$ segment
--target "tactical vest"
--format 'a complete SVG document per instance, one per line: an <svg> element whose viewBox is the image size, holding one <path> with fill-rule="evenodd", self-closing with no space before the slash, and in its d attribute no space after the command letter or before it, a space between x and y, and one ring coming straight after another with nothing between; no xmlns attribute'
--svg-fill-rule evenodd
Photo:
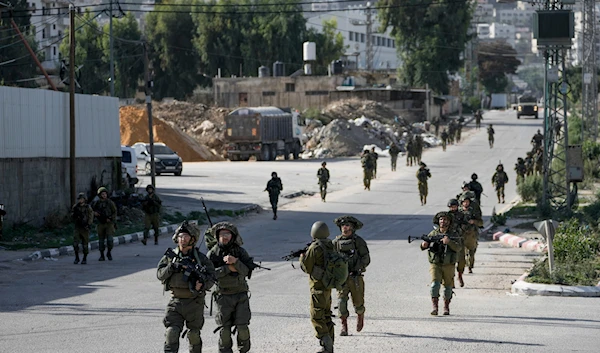
<svg viewBox="0 0 600 353"><path fill-rule="evenodd" d="M184 280L183 272L178 272L172 274L168 279L163 282L165 291L171 291L171 296L178 298L193 298L197 296L190 291L190 285L188 281ZM197 248L193 248L193 259L196 263L201 264L200 258L197 252ZM177 255L179 259L182 259L183 257L179 248L175 248L174 251ZM175 262L175 258L171 260L171 262ZM191 255L186 255L189 257Z"/></svg>
<svg viewBox="0 0 600 353"><path fill-rule="evenodd" d="M350 272L354 272L358 270L361 270L360 265L360 260L356 243L355 235L350 236L352 237L347 238L342 236L337 240L336 245L336 250L341 253L345 255L348 259L348 269Z"/></svg>
<svg viewBox="0 0 600 353"><path fill-rule="evenodd" d="M234 294L248 291L249 288L247 282L246 277L241 275L237 272L231 272L224 276L217 279L217 288L216 292L223 294ZM209 260L214 264L216 269L217 268L225 265L222 259L224 256L229 255L236 257L240 262L240 252L236 252L235 249L226 254L217 244L211 251Z"/></svg>
<svg viewBox="0 0 600 353"><path fill-rule="evenodd" d="M76 204L73 208L73 218L77 227L84 227L88 225L89 223L89 213L88 211L89 205L85 204L83 206L79 204Z"/></svg>

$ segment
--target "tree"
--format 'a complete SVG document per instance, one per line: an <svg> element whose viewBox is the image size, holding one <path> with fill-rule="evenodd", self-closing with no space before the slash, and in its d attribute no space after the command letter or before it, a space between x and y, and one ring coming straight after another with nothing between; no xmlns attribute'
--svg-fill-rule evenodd
<svg viewBox="0 0 600 353"><path fill-rule="evenodd" d="M317 74L327 74L328 70L328 65L333 61L339 59L344 52L347 46L344 45L344 39L341 33L336 33L337 25L337 20L333 17L330 21L324 20L322 32L319 32L312 28L307 31L307 40L316 43L317 59L315 64L314 73Z"/></svg>
<svg viewBox="0 0 600 353"><path fill-rule="evenodd" d="M518 67L521 63L516 57L516 51L509 44L504 41L493 41L495 42L483 43L479 45L478 53L479 79L488 92L493 93L500 93L505 92L508 82L507 74L515 74Z"/></svg>
<svg viewBox="0 0 600 353"><path fill-rule="evenodd" d="M36 77L37 66L24 45L12 27L10 17L8 10L2 9L0 20L0 85L22 85L17 81ZM29 3L25 0L3 0L3 2L13 5L14 14L13 19L23 34L35 53L37 50L37 44L35 41L35 28L31 27L29 11L27 9ZM35 86L35 81L26 81L30 87ZM43 57L38 54L38 58Z"/></svg>
<svg viewBox="0 0 600 353"><path fill-rule="evenodd" d="M538 65L537 67L529 66L531 67L520 68L517 73L519 77L528 84L528 89L534 92L544 92L544 67Z"/></svg>
<svg viewBox="0 0 600 353"><path fill-rule="evenodd" d="M130 12L124 17L113 21L113 51L115 66L115 88L120 98L130 97L134 96L137 90L139 80L143 78L144 70L144 49L141 40L141 33L135 18ZM109 49L109 36L103 36L103 46ZM109 24L104 25L104 32L109 34Z"/></svg>
<svg viewBox="0 0 600 353"><path fill-rule="evenodd" d="M449 75L454 73L463 66L459 56L463 51L467 42L470 38L467 33L472 16L472 2L464 0L455 1L445 0L432 2L428 0L381 0L376 3L380 8L378 14L382 21L384 29L391 25L391 33L396 38L398 54L404 65L399 69L399 75L408 86L423 86L427 83L434 91L444 94L449 93Z"/></svg>
<svg viewBox="0 0 600 353"><path fill-rule="evenodd" d="M154 85L153 92L157 99L161 99L165 97L173 97L177 99L183 99L192 94L195 87L200 84L206 83L198 69L199 56L192 43L195 28L194 23L190 14L191 6L183 6L158 5L155 10L178 11L178 13L152 12L146 18L147 23L145 32L149 45L149 55L151 59L154 76ZM183 5L182 1L178 1L174 4Z"/></svg>
<svg viewBox="0 0 600 353"><path fill-rule="evenodd" d="M75 28L77 29L75 33L75 64L79 69L77 74L77 80L81 87L80 92L86 94L102 94L108 90L109 77L108 66L104 57L104 50L101 38L102 32L90 12L86 11L82 17L75 17ZM61 42L60 49L61 56L66 64L69 65L70 43L70 36L68 36ZM65 32L69 33L70 29Z"/></svg>

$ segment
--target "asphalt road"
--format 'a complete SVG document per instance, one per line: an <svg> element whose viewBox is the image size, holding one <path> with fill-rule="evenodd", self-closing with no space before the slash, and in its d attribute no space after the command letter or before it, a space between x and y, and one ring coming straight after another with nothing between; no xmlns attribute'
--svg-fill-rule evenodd
<svg viewBox="0 0 600 353"><path fill-rule="evenodd" d="M526 270L537 255L502 246L498 243L481 241L474 274L465 276L466 288L456 288L449 317L431 317L427 255L419 250L417 243L407 244L407 235L418 235L430 231L432 215L445 208L447 200L458 193L461 183L474 172L478 174L488 197L482 199L485 216L505 206L496 204L490 181L498 160L503 162L511 180L507 188L507 201L516 197L513 164L530 149L529 141L543 120L516 119L513 112L489 112L484 117L484 123L493 123L496 131L496 147L488 148L485 129L467 131L461 144L449 147L445 153L438 148L427 151L423 158L432 171L428 204L420 207L415 177L416 167L409 168L400 163L397 173L389 171L389 160L380 158L378 176L370 191L364 191L361 183L362 175L358 158L328 161L333 183L327 203L321 203L317 194L284 201L277 222L271 219L269 212L244 217L237 222L249 253L273 270L255 272L250 282L253 315L251 325L253 352L310 352L319 349L309 321L309 294L307 276L279 258L310 241L309 230L314 221L323 220L329 224L332 235L339 234L331 220L342 214L353 214L366 224L358 233L366 239L371 251L372 262L366 273L366 326L362 333L355 333L355 314L350 317L350 337L336 337L336 352L597 352L600 345L600 300L592 298L522 297L510 295L510 284ZM114 262L96 262L98 252L92 252L88 266L73 265L70 258L28 263L9 261L10 254L0 252L0 352L161 352L163 339L162 315L169 298L156 278L155 267L169 241L163 239L160 246L143 246L137 243L115 248ZM183 177L161 176L157 178L157 191L182 211L199 210L197 198L204 196L208 205L242 206L253 202L268 207L268 197L262 191L273 169L282 177L286 194L296 191L317 192L316 175L320 161L279 161L275 162L208 163L186 164ZM202 333L206 352L217 352L214 320L206 311L206 326ZM184 341L179 351L186 350Z"/></svg>

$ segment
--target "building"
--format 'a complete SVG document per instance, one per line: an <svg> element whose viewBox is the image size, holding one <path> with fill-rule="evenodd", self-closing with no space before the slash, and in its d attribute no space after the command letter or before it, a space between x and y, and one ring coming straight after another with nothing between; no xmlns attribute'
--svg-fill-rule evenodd
<svg viewBox="0 0 600 353"><path fill-rule="evenodd" d="M68 29L70 22L68 9L70 2L66 0L30 0L29 5L30 13L34 16L31 16L31 27L30 32L34 32L38 48L43 55L42 65L46 71L53 73L57 73L60 68L60 54L59 49L62 38Z"/></svg>
<svg viewBox="0 0 600 353"><path fill-rule="evenodd" d="M497 22L517 27L527 27L531 28L533 16L535 9L530 6L528 8L524 7L511 9L494 9L494 18L495 22Z"/></svg>

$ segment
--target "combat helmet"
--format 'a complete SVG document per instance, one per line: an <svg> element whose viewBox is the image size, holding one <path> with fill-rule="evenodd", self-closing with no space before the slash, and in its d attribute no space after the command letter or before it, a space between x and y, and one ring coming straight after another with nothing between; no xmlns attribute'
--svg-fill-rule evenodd
<svg viewBox="0 0 600 353"><path fill-rule="evenodd" d="M441 212L436 213L434 217L433 218L433 224L440 226L439 225L439 219L442 217L446 217L452 225L453 217L449 212L445 211L441 211Z"/></svg>
<svg viewBox="0 0 600 353"><path fill-rule="evenodd" d="M326 161L324 161L320 164L323 166L325 166L327 164Z"/></svg>
<svg viewBox="0 0 600 353"><path fill-rule="evenodd" d="M334 219L333 223L341 229L341 226L346 223L349 223L353 225L354 231L361 229L363 227L363 223L361 222L356 218L352 216L346 215Z"/></svg>
<svg viewBox="0 0 600 353"><path fill-rule="evenodd" d="M83 199L87 200L86 194L82 192L78 194L77 200Z"/></svg>
<svg viewBox="0 0 600 353"><path fill-rule="evenodd" d="M428 166L423 162L420 162L419 165L425 168Z"/></svg>
<svg viewBox="0 0 600 353"><path fill-rule="evenodd" d="M173 242L177 244L178 242L177 238L180 233L185 233L189 234L191 238L190 245L193 246L198 242L200 231L199 227L195 224L192 223L187 220L185 220L176 230L172 238Z"/></svg>
<svg viewBox="0 0 600 353"><path fill-rule="evenodd" d="M276 172L272 172L271 175L273 177L277 177L278 176Z"/></svg>
<svg viewBox="0 0 600 353"><path fill-rule="evenodd" d="M471 179L474 180L474 181L478 179L478 175L475 173L474 173L471 175Z"/></svg>
<svg viewBox="0 0 600 353"><path fill-rule="evenodd" d="M499 161L499 163L496 168L496 170L497 170L501 169L499 168L504 169L503 165L501 161Z"/></svg>
<svg viewBox="0 0 600 353"><path fill-rule="evenodd" d="M152 184L148 184L145 189L147 191L150 189L155 190L154 186Z"/></svg>
<svg viewBox="0 0 600 353"><path fill-rule="evenodd" d="M462 193L459 199L459 202L462 203L462 201L466 200L473 201L474 198L475 200L475 193L472 191L467 191Z"/></svg>
<svg viewBox="0 0 600 353"><path fill-rule="evenodd" d="M232 234L232 239L231 244L235 243L239 246L243 246L243 242L239 232L237 228L234 224L229 222L224 221L222 222L216 223L216 224L212 226L211 231L213 237L218 240L218 235L219 231L224 230L229 230Z"/></svg>
<svg viewBox="0 0 600 353"><path fill-rule="evenodd" d="M106 192L108 196L108 191L106 187L100 187L97 191L97 195L99 195L103 192Z"/></svg>
<svg viewBox="0 0 600 353"><path fill-rule="evenodd" d="M462 189L466 188L470 190L470 186L469 182L465 181L463 181L461 189L462 187Z"/></svg>
<svg viewBox="0 0 600 353"><path fill-rule="evenodd" d="M314 239L324 239L328 238L330 234L329 229L326 223L321 221L317 221L312 225L311 230L311 237Z"/></svg>
<svg viewBox="0 0 600 353"><path fill-rule="evenodd" d="M448 201L447 207L455 206L459 206L459 201L457 199L453 198Z"/></svg>
<svg viewBox="0 0 600 353"><path fill-rule="evenodd" d="M518 163L523 163L524 161L522 157L518 157L517 160Z"/></svg>

